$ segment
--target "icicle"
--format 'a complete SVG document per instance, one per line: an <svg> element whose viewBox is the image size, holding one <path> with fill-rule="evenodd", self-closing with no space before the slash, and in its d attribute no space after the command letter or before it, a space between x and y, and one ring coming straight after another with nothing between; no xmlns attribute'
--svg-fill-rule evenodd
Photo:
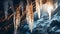
<svg viewBox="0 0 60 34"><path fill-rule="evenodd" d="M49 16L49 21L51 19L51 15L53 8L53 1L51 0L50 1L46 0L49 1L47 3L47 7L48 5L47 9Z"/></svg>
<svg viewBox="0 0 60 34"><path fill-rule="evenodd" d="M34 20L33 11L33 7L31 2L30 9L30 14L31 24L30 22L31 29L30 27L32 33L33 25Z"/></svg>
<svg viewBox="0 0 60 34"><path fill-rule="evenodd" d="M51 18L51 10L50 3L47 4L49 4L47 9L49 16L49 21Z"/></svg>
<svg viewBox="0 0 60 34"><path fill-rule="evenodd" d="M40 7L39 0L35 0L36 4L36 9L38 16L39 19L40 17Z"/></svg>
<svg viewBox="0 0 60 34"><path fill-rule="evenodd" d="M13 34L17 34L17 30L20 23L20 8L19 6L16 10L16 14L14 14L14 31L15 33Z"/></svg>
<svg viewBox="0 0 60 34"><path fill-rule="evenodd" d="M14 34L16 34L15 23L15 12L13 16L14 28Z"/></svg>
<svg viewBox="0 0 60 34"><path fill-rule="evenodd" d="M31 30L32 33L33 26L34 18L33 13L33 9L32 2L29 6L29 2L26 7L27 15L26 13L26 18L29 25L29 29Z"/></svg>
<svg viewBox="0 0 60 34"><path fill-rule="evenodd" d="M51 18L51 11L48 11L49 17L49 21Z"/></svg>

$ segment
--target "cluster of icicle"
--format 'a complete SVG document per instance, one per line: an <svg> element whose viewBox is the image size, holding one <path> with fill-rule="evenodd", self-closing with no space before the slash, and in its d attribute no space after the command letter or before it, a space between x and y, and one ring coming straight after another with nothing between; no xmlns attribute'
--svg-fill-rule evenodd
<svg viewBox="0 0 60 34"><path fill-rule="evenodd" d="M38 14L38 18L42 17L41 16L41 9L47 12L49 16L49 21L51 18L51 14L53 10L54 12L54 8L55 10L58 6L56 1L56 3L53 3L53 0L45 0L46 3L44 5L43 2L45 1L41 0L35 0L36 4L36 10Z"/></svg>
<svg viewBox="0 0 60 34"><path fill-rule="evenodd" d="M46 0L48 1L44 4L42 2L42 0L35 0L36 6L36 11L38 15L39 20L41 17L41 9L44 9L42 8L43 6L44 5L46 6L44 10L46 10L49 15L49 21L51 18L52 9L53 11L54 7L53 8L54 5L52 0ZM32 33L34 22L34 15L33 10L33 6L32 2L29 2L32 0L27 0L26 11L26 16L27 24L28 24L31 31ZM21 15L20 17L20 7L22 6L19 6L16 10L16 12L14 12L14 15L13 19L14 17L13 23L14 21L14 30L15 28L14 33L17 34L18 25L20 24L21 17L20 19ZM5 14L7 18L7 12L8 14L7 10L5 13ZM23 9L22 7L22 11L23 13ZM57 4L58 3L54 4L57 5ZM57 9L57 6L56 7Z"/></svg>

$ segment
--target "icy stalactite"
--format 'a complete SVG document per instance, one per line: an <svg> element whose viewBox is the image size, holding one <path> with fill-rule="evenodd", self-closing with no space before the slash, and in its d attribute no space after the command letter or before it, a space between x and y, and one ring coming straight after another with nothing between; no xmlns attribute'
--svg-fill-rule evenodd
<svg viewBox="0 0 60 34"><path fill-rule="evenodd" d="M58 9L59 3L58 5L58 0L54 3L54 9L52 10L56 10L57 7Z"/></svg>
<svg viewBox="0 0 60 34"><path fill-rule="evenodd" d="M51 18L51 12L47 12L49 13L49 21Z"/></svg>
<svg viewBox="0 0 60 34"><path fill-rule="evenodd" d="M16 13L14 15L14 34L17 34L17 30L19 25L20 25L20 8L19 6L16 10Z"/></svg>
<svg viewBox="0 0 60 34"><path fill-rule="evenodd" d="M33 25L34 21L33 9L32 2L30 6L30 12L31 10L30 15L30 20L31 18L30 22L31 20L31 26L30 24L31 28L30 27L31 31L32 32L33 27L34 23Z"/></svg>
<svg viewBox="0 0 60 34"><path fill-rule="evenodd" d="M58 3L57 2L54 4L56 9L58 7Z"/></svg>
<svg viewBox="0 0 60 34"><path fill-rule="evenodd" d="M33 8L32 3L30 4L28 3L26 7L26 13L27 11L26 16L26 17L29 27L29 28L31 31L32 32L34 20L33 12Z"/></svg>
<svg viewBox="0 0 60 34"><path fill-rule="evenodd" d="M52 15L52 14L56 9L58 6L57 0L55 4L54 1L50 0L46 0L44 4L43 2L45 1L42 2L42 0L35 0L36 4L36 11L38 12L35 12L39 14L38 15L39 19L41 16L41 11L45 12L45 10L47 14L48 12L49 17L49 21L51 19ZM39 1L40 1L40 2L39 3ZM43 14L42 13L42 15L43 15Z"/></svg>
<svg viewBox="0 0 60 34"><path fill-rule="evenodd" d="M39 20L40 18L40 5L42 4L39 4L39 0L35 0L36 4L36 9L38 16Z"/></svg>
<svg viewBox="0 0 60 34"><path fill-rule="evenodd" d="M14 28L14 34L16 34L15 25L15 12L13 16Z"/></svg>
<svg viewBox="0 0 60 34"><path fill-rule="evenodd" d="M53 9L53 1L52 0L48 2L47 3L47 7L48 5L47 10L47 11L49 15L49 21L51 18L51 13Z"/></svg>

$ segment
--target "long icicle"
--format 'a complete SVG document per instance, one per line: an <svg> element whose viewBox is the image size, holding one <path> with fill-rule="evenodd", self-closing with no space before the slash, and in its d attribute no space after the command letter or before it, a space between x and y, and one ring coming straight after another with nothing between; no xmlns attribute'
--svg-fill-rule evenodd
<svg viewBox="0 0 60 34"><path fill-rule="evenodd" d="M39 20L40 18L40 7L39 0L35 0L36 4L36 9L38 16Z"/></svg>
<svg viewBox="0 0 60 34"><path fill-rule="evenodd" d="M32 33L33 26L34 18L33 13L33 9L32 2L29 6L29 3L26 8L27 14L26 18L29 25L29 27Z"/></svg>
<svg viewBox="0 0 60 34"><path fill-rule="evenodd" d="M15 25L15 12L13 16L14 28L14 34L16 34Z"/></svg>
<svg viewBox="0 0 60 34"><path fill-rule="evenodd" d="M30 22L29 26L32 26L30 27L31 31L32 32L34 20L33 9L32 3L31 2L30 9L30 18L31 24Z"/></svg>
<svg viewBox="0 0 60 34"><path fill-rule="evenodd" d="M51 0L46 0L48 1L47 4L48 8L47 9L49 16L49 21L51 18L51 12L53 8L53 1Z"/></svg>
<svg viewBox="0 0 60 34"><path fill-rule="evenodd" d="M19 6L16 10L16 14L14 16L14 31L15 29L14 33L15 32L14 34L17 34L17 30L20 23L20 8Z"/></svg>

